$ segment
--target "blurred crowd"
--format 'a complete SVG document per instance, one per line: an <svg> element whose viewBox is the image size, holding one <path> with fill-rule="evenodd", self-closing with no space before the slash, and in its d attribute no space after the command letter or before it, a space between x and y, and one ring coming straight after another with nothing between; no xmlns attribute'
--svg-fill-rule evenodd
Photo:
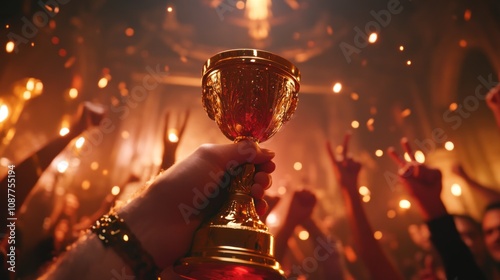
<svg viewBox="0 0 500 280"><path fill-rule="evenodd" d="M318 201L314 191L306 189L294 192L285 219L276 233L275 255L289 279L413 279L417 280L450 279L500 279L500 193L495 186L483 186L457 162L452 171L464 179L476 194L483 197L488 203L480 221L465 215L454 215L448 212L441 198L442 187L442 171L418 162L407 138L401 139L401 149L411 157L407 161L396 148L390 148L388 152L398 169L399 178L417 206L425 223L411 227L409 231L410 236L422 253L416 258L411 271L402 271L374 236L374 230L368 219L359 191L358 178L363 166L349 154L349 142L351 134L347 133L343 141L341 153L336 153L328 142L325 148L325 153L331 161L331 169L340 187L346 210L348 223L356 254L364 267L363 271L352 270L346 259L346 251L340 239L326 226L327 222L315 220L312 214ZM25 160L15 164L17 179L16 198L18 205L30 205L21 207L21 216L30 213L31 218L24 219L24 223L37 222L44 233L36 241L24 240L22 223L16 230L17 247L19 259L16 276L6 270L7 237L1 241L3 267L0 279L37 279L57 259L101 216L117 205L118 194L109 194L103 200L100 207L89 215L79 215L80 202L75 194L61 192L55 188L51 190L32 192L36 183L55 157L64 150L70 142L85 131L100 124L105 114L103 109L90 103L83 103L75 114L69 133L50 142ZM161 169L167 170L165 178L173 178L182 165L177 165L175 154L189 118L187 111L178 127L178 141L169 141L167 135L170 113L165 114L164 152ZM486 101L494 116L500 130L500 86L495 86L488 95ZM265 221L268 215L281 201L280 197L268 196L260 192L251 194L257 199L264 198L267 202L260 214L261 220ZM303 250L293 245L293 235L297 227L305 229L309 236L310 246ZM196 152L187 160L195 161L225 153L222 148L203 148L204 153ZM179 279L172 271L172 263L166 263L161 279ZM144 185L138 176L130 176L122 186ZM7 205L1 204L0 220L7 220ZM0 195L3 202L7 200L7 194L4 190ZM7 184L7 176L1 182L2 190ZM60 179L55 174L53 185ZM183 230L172 234L184 235ZM163 197L172 200L177 201L176 197ZM133 188L140 195L140 188ZM7 232L7 228L2 228L1 233ZM266 173L273 172L268 167ZM179 258L183 254L171 256Z"/></svg>

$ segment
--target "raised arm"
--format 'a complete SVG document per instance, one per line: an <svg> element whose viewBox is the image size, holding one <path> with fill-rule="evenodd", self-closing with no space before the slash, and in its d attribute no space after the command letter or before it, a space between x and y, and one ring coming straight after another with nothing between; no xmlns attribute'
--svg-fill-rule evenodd
<svg viewBox="0 0 500 280"><path fill-rule="evenodd" d="M344 280L344 263L342 259L342 255L336 243L323 233L314 221L313 219L309 218L300 224L309 232L311 240L316 243L325 244L329 247L324 248L325 251L320 256L319 251L315 251L314 253L318 260L321 261L321 265L324 271L323 279L327 279Z"/></svg>
<svg viewBox="0 0 500 280"><path fill-rule="evenodd" d="M310 218L317 201L315 195L311 192L307 190L300 191L296 191L293 195L285 221L283 225L279 231L276 235L276 256L279 261L282 261L288 247L288 241L293 232L297 225L298 225Z"/></svg>
<svg viewBox="0 0 500 280"><path fill-rule="evenodd" d="M49 166L52 161L69 143L72 140L88 128L99 124L103 118L104 112L102 108L86 102L79 106L78 110L75 114L75 120L70 128L70 132L66 135L55 139L31 155L31 156L15 166L14 172L16 173L16 204L21 206L43 172ZM6 221L7 209L7 204L3 204L2 208L0 212L0 220ZM0 194L0 199L7 202L7 191L4 188ZM7 176L0 181L0 186L7 188L8 177ZM5 229L1 228L2 232Z"/></svg>
<svg viewBox="0 0 500 280"><path fill-rule="evenodd" d="M388 258L379 244L374 237L372 229L362 205L358 191L357 181L359 173L361 169L361 164L348 157L348 147L350 134L346 134L344 139L342 155L340 160L336 158L329 143L327 145L327 151L332 163L334 173L341 188L342 193L346 206L347 217L355 242L358 246L360 256L368 270L372 278L377 280L396 279L402 279L401 275L397 271Z"/></svg>
<svg viewBox="0 0 500 280"><path fill-rule="evenodd" d="M224 201L224 187L230 179L229 173L238 172L240 164L251 163L256 165L257 172L254 177L254 183L252 190L259 194L270 186L270 174L276 167L271 160L274 156L272 152L260 148L254 143L244 141L236 144L218 145L204 145L184 160L177 163L157 177L142 194L117 211L119 217L123 219L126 227L120 226L119 234L128 227L131 233L110 247L105 247L94 233L89 233L72 247L66 254L62 256L41 279L72 279L77 275L79 279L107 279L120 277L130 279L154 279L152 278L142 278L138 272L135 277L125 260L130 260L130 254L119 253L120 248L132 247L134 261L142 266L151 267L151 271L157 271L154 267L164 269L186 254L190 247L194 233L204 219L215 214ZM263 214L261 197L254 197L259 214ZM137 240L140 244L136 245L129 245L133 240ZM207 196L199 197L207 192Z"/></svg>
<svg viewBox="0 0 500 280"><path fill-rule="evenodd" d="M481 196L487 201L488 201L487 205L488 204L500 201L500 193L488 187L487 187L476 181L468 175L460 164L457 164L453 166L453 172L464 179L467 183L473 190L473 191Z"/></svg>
<svg viewBox="0 0 500 280"><path fill-rule="evenodd" d="M457 230L452 216L449 215L440 197L442 189L442 175L440 170L431 168L417 162L407 139L403 138L401 142L403 148L411 158L410 162L405 161L393 148L389 148L388 152L391 157L399 166L398 172L405 188L415 201L422 215L427 222L431 235L431 241L441 257L445 268L447 279L486 279L475 261L470 251L461 238Z"/></svg>

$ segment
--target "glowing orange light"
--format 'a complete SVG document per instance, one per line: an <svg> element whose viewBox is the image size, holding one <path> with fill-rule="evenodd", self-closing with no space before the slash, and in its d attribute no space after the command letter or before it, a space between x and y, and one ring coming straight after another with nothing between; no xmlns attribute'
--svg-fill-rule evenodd
<svg viewBox="0 0 500 280"><path fill-rule="evenodd" d="M278 189L278 194L280 195L284 195L287 191L286 187L284 186L280 186Z"/></svg>
<svg viewBox="0 0 500 280"><path fill-rule="evenodd" d="M1 106L0 104L0 123L4 122L8 117L9 115L9 108L6 104L2 104Z"/></svg>
<svg viewBox="0 0 500 280"><path fill-rule="evenodd" d="M303 231L300 231L298 235L299 239L304 241L308 239L309 237L309 232L305 230L301 230Z"/></svg>
<svg viewBox="0 0 500 280"><path fill-rule="evenodd" d="M382 155L384 154L383 150L379 149L375 151L375 155L378 157L384 156Z"/></svg>
<svg viewBox="0 0 500 280"><path fill-rule="evenodd" d="M58 51L58 55L62 57L65 57L67 55L67 51L65 49L61 49Z"/></svg>
<svg viewBox="0 0 500 280"><path fill-rule="evenodd" d="M169 12L169 13L173 11L173 8L169 6L168 8L167 6L167 12Z"/></svg>
<svg viewBox="0 0 500 280"><path fill-rule="evenodd" d="M276 225L278 221L277 218L277 217L274 213L270 213L267 218L266 220L266 224L269 225Z"/></svg>
<svg viewBox="0 0 500 280"><path fill-rule="evenodd" d="M358 192L359 190L359 194L363 196L370 195L370 190L365 186L360 186Z"/></svg>
<svg viewBox="0 0 500 280"><path fill-rule="evenodd" d="M461 196L462 194L462 190L460 185L455 183L451 187L451 191L452 195L456 196L457 197Z"/></svg>
<svg viewBox="0 0 500 280"><path fill-rule="evenodd" d="M82 180L81 188L84 190L88 190L90 187L90 182L88 180L84 180L83 182Z"/></svg>
<svg viewBox="0 0 500 280"><path fill-rule="evenodd" d="M451 103L449 106L449 110L451 111L455 111L458 107L457 103Z"/></svg>
<svg viewBox="0 0 500 280"><path fill-rule="evenodd" d="M425 156L423 152L419 150L418 149L415 153L415 160L419 163L424 163L425 161Z"/></svg>
<svg viewBox="0 0 500 280"><path fill-rule="evenodd" d="M359 95L357 93L353 92L352 94L351 92L351 99L357 101L359 99Z"/></svg>
<svg viewBox="0 0 500 280"><path fill-rule="evenodd" d="M412 62L411 60L407 60L406 64L409 66L413 63Z"/></svg>
<svg viewBox="0 0 500 280"><path fill-rule="evenodd" d="M404 154L404 158L407 162L411 162L412 160L410 156L406 151Z"/></svg>
<svg viewBox="0 0 500 280"><path fill-rule="evenodd" d="M471 11L470 9L466 9L464 13L464 19L465 21L469 21L471 18Z"/></svg>
<svg viewBox="0 0 500 280"><path fill-rule="evenodd" d="M113 186L111 190L111 193L116 196L117 195L120 193L120 187L118 186Z"/></svg>
<svg viewBox="0 0 500 280"><path fill-rule="evenodd" d="M90 166L91 170L95 170L94 171L98 169L99 167L99 163L94 161L95 162L92 162Z"/></svg>
<svg viewBox="0 0 500 280"><path fill-rule="evenodd" d="M406 200L407 199L402 199L401 201L400 199L399 206L402 209L408 209L412 206L411 205L410 201Z"/></svg>
<svg viewBox="0 0 500 280"><path fill-rule="evenodd" d="M333 28L331 26L327 26L327 33L328 35L332 35L333 33Z"/></svg>
<svg viewBox="0 0 500 280"><path fill-rule="evenodd" d="M64 127L62 128L61 128L59 132L60 136L64 136L68 134L70 132L69 128L65 127Z"/></svg>
<svg viewBox="0 0 500 280"><path fill-rule="evenodd" d="M79 149L83 146L85 142L85 138L83 136L81 137L80 137L76 140L75 145L75 147Z"/></svg>
<svg viewBox="0 0 500 280"><path fill-rule="evenodd" d="M372 44L376 42L378 38L378 34L376 33L372 33L370 34L368 39L369 43L373 43Z"/></svg>
<svg viewBox="0 0 500 280"><path fill-rule="evenodd" d="M404 51L404 47L402 44L400 47L399 45L399 50L402 51Z"/></svg>
<svg viewBox="0 0 500 280"><path fill-rule="evenodd" d="M78 90L75 88L71 88L68 93L69 97L72 99L73 99L77 98L78 94Z"/></svg>
<svg viewBox="0 0 500 280"><path fill-rule="evenodd" d="M355 120L351 122L351 127L355 129L359 127L359 122Z"/></svg>
<svg viewBox="0 0 500 280"><path fill-rule="evenodd" d="M295 162L293 166L294 170L298 171L302 169L302 163L300 162Z"/></svg>
<svg viewBox="0 0 500 280"><path fill-rule="evenodd" d="M401 112L401 116L404 118L409 116L410 114L411 116L411 109L408 108L406 109Z"/></svg>
<svg viewBox="0 0 500 280"><path fill-rule="evenodd" d="M450 141L446 141L444 146L446 150L451 151L454 149L454 143Z"/></svg>
<svg viewBox="0 0 500 280"><path fill-rule="evenodd" d="M333 88L332 88L334 93L340 93L340 92L342 88L342 84L338 82L334 84Z"/></svg>
<svg viewBox="0 0 500 280"><path fill-rule="evenodd" d="M173 143L177 143L179 140L178 133L176 129L169 129L168 136L168 140Z"/></svg>
<svg viewBox="0 0 500 280"><path fill-rule="evenodd" d="M9 41L6 43L6 47L5 48L7 53L9 53L13 52L15 47L15 43L11 41Z"/></svg>
<svg viewBox="0 0 500 280"><path fill-rule="evenodd" d="M133 36L134 34L134 29L129 27L130 28L126 28L125 31L125 35L129 37Z"/></svg>
<svg viewBox="0 0 500 280"><path fill-rule="evenodd" d="M68 162L63 160L64 161L60 161L57 165L57 171L60 173L65 173L67 170L69 166L69 163Z"/></svg>
<svg viewBox="0 0 500 280"><path fill-rule="evenodd" d="M30 91L25 91L23 94L23 98L24 100L28 100L30 99L32 95Z"/></svg>
<svg viewBox="0 0 500 280"><path fill-rule="evenodd" d="M368 119L368 120L366 124L369 131L374 131L374 124L375 120L372 118Z"/></svg>
<svg viewBox="0 0 500 280"><path fill-rule="evenodd" d="M459 46L465 48L467 45L467 41L463 39L459 41Z"/></svg>
<svg viewBox="0 0 500 280"><path fill-rule="evenodd" d="M388 210L387 215L388 218L391 219L395 218L396 216L396 211L391 209L392 210Z"/></svg>
<svg viewBox="0 0 500 280"><path fill-rule="evenodd" d="M104 88L106 87L108 83L108 79L104 77L102 78L98 81L98 87L100 88Z"/></svg>
<svg viewBox="0 0 500 280"><path fill-rule="evenodd" d="M237 9L242 10L245 8L245 3L243 1L240 1L236 2L236 7Z"/></svg>

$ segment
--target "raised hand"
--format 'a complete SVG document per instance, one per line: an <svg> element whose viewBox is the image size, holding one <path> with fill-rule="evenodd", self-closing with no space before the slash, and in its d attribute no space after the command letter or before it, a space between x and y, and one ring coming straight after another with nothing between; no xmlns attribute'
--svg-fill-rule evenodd
<svg viewBox="0 0 500 280"><path fill-rule="evenodd" d="M496 119L497 125L500 129L500 84L498 84L498 85L490 90L486 97L486 103L493 113Z"/></svg>
<svg viewBox="0 0 500 280"><path fill-rule="evenodd" d="M436 218L443 215L446 215L446 211L440 197L442 189L442 175L440 170L432 168L417 162L413 152L406 138L401 138L401 144L406 153L410 156L410 162L405 161L395 150L392 146L387 151L395 163L399 165L398 173L406 189L418 203L425 218Z"/></svg>
<svg viewBox="0 0 500 280"><path fill-rule="evenodd" d="M296 191L293 195L289 210L287 219L292 220L296 223L299 224L305 221L310 218L317 201L316 197L311 191L307 190L302 190L300 191Z"/></svg>
<svg viewBox="0 0 500 280"><path fill-rule="evenodd" d="M342 153L340 159L336 158L329 143L327 145L327 151L333 165L333 170L341 187L343 199L345 203L347 219L355 242L359 247L360 258L366 265L372 279L378 280L387 279L402 279L383 251L379 243L373 237L373 229L369 222L361 201L358 190L357 181L359 173L361 169L361 164L348 156L348 145L351 134L347 133L344 138Z"/></svg>
<svg viewBox="0 0 500 280"><path fill-rule="evenodd" d="M337 179L343 188L347 186L348 190L357 192L357 180L359 173L361 169L361 164L355 161L350 157L348 155L348 146L351 135L350 133L346 133L344 137L342 153L340 159L337 159L333 151L329 142L327 142L327 151L331 161L333 165L333 169Z"/></svg>

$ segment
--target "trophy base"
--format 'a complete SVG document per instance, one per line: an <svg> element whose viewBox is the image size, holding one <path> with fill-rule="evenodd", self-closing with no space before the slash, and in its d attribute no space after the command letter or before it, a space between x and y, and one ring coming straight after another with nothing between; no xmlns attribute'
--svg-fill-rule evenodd
<svg viewBox="0 0 500 280"><path fill-rule="evenodd" d="M219 279L217 280L230 279L269 280L281 280L285 279L279 264L272 255L266 253L265 247L269 248L272 243L274 238L270 233L257 230L251 230L245 227L241 228L237 227L222 226L207 226L199 229L196 235L192 250L188 256L180 260L173 269L176 273L188 279L196 279L200 280Z"/></svg>
<svg viewBox="0 0 500 280"><path fill-rule="evenodd" d="M207 280L231 280L239 279L252 280L284 280L283 271L274 268L270 266L263 266L241 260L228 258L188 257L181 260L179 264L174 268L175 272L186 279Z"/></svg>

